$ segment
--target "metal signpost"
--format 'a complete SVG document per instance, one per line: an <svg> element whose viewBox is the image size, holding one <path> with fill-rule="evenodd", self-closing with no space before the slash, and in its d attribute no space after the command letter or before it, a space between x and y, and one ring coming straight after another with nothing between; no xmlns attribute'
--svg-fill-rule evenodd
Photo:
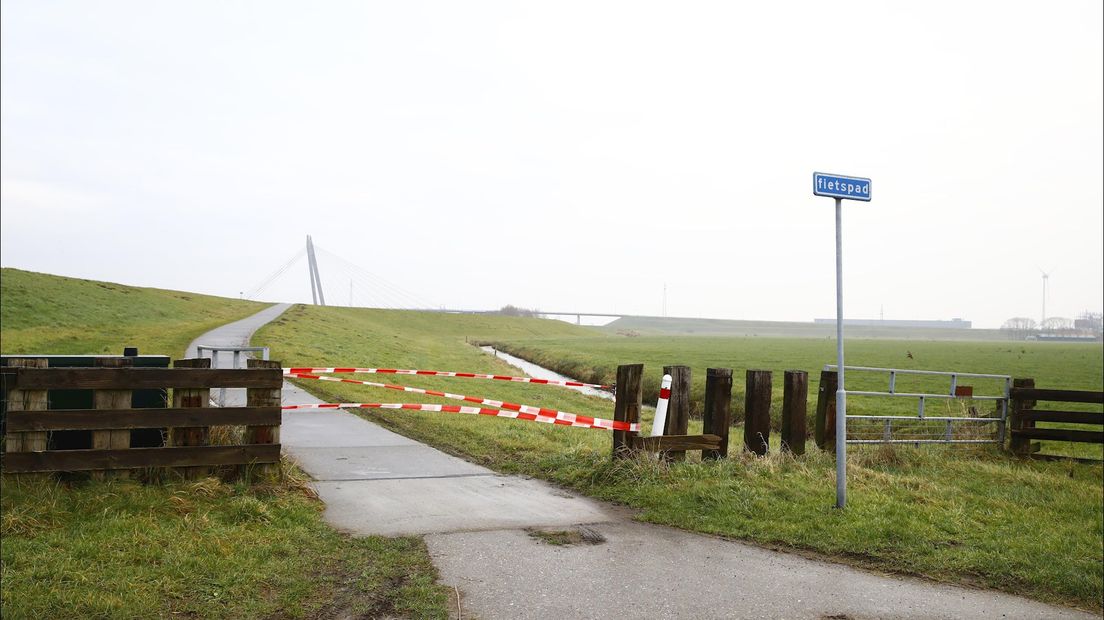
<svg viewBox="0 0 1104 620"><path fill-rule="evenodd" d="M833 197L835 201L837 327L837 353L838 385L836 395L836 434L835 443L836 449L837 491L836 508L843 508L846 503L846 396L844 379L843 301L842 290L842 247L841 224L841 204L843 199L867 201L871 200L871 179L813 172L814 195L819 196Z"/></svg>

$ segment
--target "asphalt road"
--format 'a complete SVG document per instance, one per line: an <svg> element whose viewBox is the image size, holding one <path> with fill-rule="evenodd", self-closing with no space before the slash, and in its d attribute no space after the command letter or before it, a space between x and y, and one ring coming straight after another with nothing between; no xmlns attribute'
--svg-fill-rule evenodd
<svg viewBox="0 0 1104 620"><path fill-rule="evenodd" d="M284 448L315 480L314 484L326 506L325 519L335 527L357 535L424 535L443 584L459 589L464 617L524 619L617 618L851 618L1096 618L1091 614L1044 604L1011 595L880 574L675 529L635 522L626 511L530 479L501 475L386 430L359 417L335 411L284 412L281 438ZM245 346L254 331L286 310L285 304L209 332L192 345ZM558 547L533 534L538 531L580 531L579 542ZM319 402L301 390L285 383L285 403ZM230 365L230 355L224 354L220 367Z"/></svg>

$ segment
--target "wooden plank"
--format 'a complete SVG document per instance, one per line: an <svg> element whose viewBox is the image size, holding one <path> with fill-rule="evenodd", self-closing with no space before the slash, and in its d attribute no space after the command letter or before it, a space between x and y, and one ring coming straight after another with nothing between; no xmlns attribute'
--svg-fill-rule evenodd
<svg viewBox="0 0 1104 620"><path fill-rule="evenodd" d="M282 397L282 380L280 385L273 388L249 388L246 392L246 405L253 407L280 407ZM265 425L250 425L245 428L244 441L251 444L280 444L280 421L275 424ZM269 369L280 372L281 365L279 361L251 359L246 361L249 369ZM258 469L258 473L270 475L279 474L279 464L264 466Z"/></svg>
<svg viewBox="0 0 1104 620"><path fill-rule="evenodd" d="M1053 422L1100 425L1104 423L1104 413L1094 412L1059 411L1049 410L1030 410L1021 414L1025 420L1029 420L1041 422Z"/></svg>
<svg viewBox="0 0 1104 620"><path fill-rule="evenodd" d="M1031 454L1031 445L1028 439L1017 435L1015 432L1033 428L1035 424L1033 420L1026 419L1025 414L1034 408L1035 401L1024 397L1024 392L1028 390L1034 391L1034 378L1014 378L1010 396L1011 411L1010 416L1010 425L1009 448L1012 453L1025 458Z"/></svg>
<svg viewBox="0 0 1104 620"><path fill-rule="evenodd" d="M643 364L619 365L616 373L614 420L630 423L639 423L642 400L642 384ZM632 440L638 434L630 431L615 431L611 432L613 444L612 450L614 458L630 458L632 449Z"/></svg>
<svg viewBox="0 0 1104 620"><path fill-rule="evenodd" d="M95 409L130 409L133 405L133 391L129 389L98 389L93 392L93 405ZM103 450L125 450L130 448L131 438L131 433L129 429L116 429L95 431L91 432L92 448ZM133 360L129 358L97 358L94 363L99 367L112 370L128 369L133 364ZM117 471L97 471L93 473L93 479L118 478L125 478L130 476L130 472L121 470Z"/></svg>
<svg viewBox="0 0 1104 620"><path fill-rule="evenodd" d="M690 367L682 365L664 366L663 372L672 376L671 394L669 400L667 418L663 435L683 435L687 434L690 412L691 382L691 371ZM668 450L665 459L672 461L683 461L686 457L685 451L677 450Z"/></svg>
<svg viewBox="0 0 1104 620"><path fill-rule="evenodd" d="M716 449L702 450L702 460L727 458L731 425L731 411L732 369L708 368L706 375L703 423L703 433L716 435L721 438L720 446Z"/></svg>
<svg viewBox="0 0 1104 620"><path fill-rule="evenodd" d="M1011 391L1011 397L1015 399L1058 402L1104 404L1104 392L1048 389L1037 389L1027 386L1022 387L1013 387Z"/></svg>
<svg viewBox="0 0 1104 620"><path fill-rule="evenodd" d="M31 432L16 432L23 429L13 428L11 421L12 417L18 415L35 415L48 409L48 390L21 390L13 389L6 392L7 408L5 427L5 450L9 455L17 453L46 451L48 444L48 433L39 431ZM8 360L13 374L15 368L44 368L48 366L48 360L44 358L32 359L17 358Z"/></svg>
<svg viewBox="0 0 1104 620"><path fill-rule="evenodd" d="M759 455L765 455L769 450L770 420L771 386L771 371L748 369L746 376L745 410L744 433L744 448Z"/></svg>
<svg viewBox="0 0 1104 620"><path fill-rule="evenodd" d="M644 437L634 437L632 446L636 449L654 452L678 450L684 452L688 450L720 450L722 438L717 435L707 434L705 435L671 435Z"/></svg>
<svg viewBox="0 0 1104 620"><path fill-rule="evenodd" d="M1014 428L1011 432L1013 438L1060 441L1087 443L1104 443L1104 431L1087 431L1066 429L1033 428L1019 430Z"/></svg>
<svg viewBox="0 0 1104 620"><path fill-rule="evenodd" d="M167 368L49 368L45 369L17 369L14 387L21 389L128 389L205 388L234 387L241 388L279 388L283 382L282 372L277 369L207 369Z"/></svg>
<svg viewBox="0 0 1104 620"><path fill-rule="evenodd" d="M14 367L4 366L0 366L0 387L5 392L11 389L14 389L15 383L16 370Z"/></svg>
<svg viewBox="0 0 1104 620"><path fill-rule="evenodd" d="M8 413L7 425L9 432L72 430L94 430L129 429L159 427L206 427L212 425L278 425L282 419L280 407L260 407L210 408L203 410L196 408L57 410L36 412L28 411L12 411Z"/></svg>
<svg viewBox="0 0 1104 620"><path fill-rule="evenodd" d="M210 444L210 425L218 422L197 422L184 426L178 426L186 415L192 414L188 408L207 408L210 404L210 389L202 388L175 388L172 395L174 407L181 409L185 412L178 415L174 423L163 424L169 428L167 442L169 446L185 447L190 446L205 446ZM176 359L173 364L173 368L210 369L212 362L211 358ZM179 468L179 473L186 479L198 479L210 475L211 469L206 467ZM227 425L232 422L222 422Z"/></svg>
<svg viewBox="0 0 1104 620"><path fill-rule="evenodd" d="M808 373L800 370L789 370L784 372L781 442L781 450L790 452L795 455L804 455L807 436L807 405Z"/></svg>
<svg viewBox="0 0 1104 620"><path fill-rule="evenodd" d="M280 456L280 444L254 446L217 446L138 448L122 450L70 450L11 454L5 455L4 470L10 473L62 471L87 471L127 469L151 467L178 467L232 465L259 463L278 463Z"/></svg>
<svg viewBox="0 0 1104 620"><path fill-rule="evenodd" d="M836 371L821 371L818 390L814 429L814 437L816 445L823 450L835 450L835 427L836 395L838 384L838 376Z"/></svg>
<svg viewBox="0 0 1104 620"><path fill-rule="evenodd" d="M1036 460L1053 461L1070 461L1090 465L1100 465L1104 463L1101 459L1074 457L1062 455L1042 454L1032 454L1031 458Z"/></svg>

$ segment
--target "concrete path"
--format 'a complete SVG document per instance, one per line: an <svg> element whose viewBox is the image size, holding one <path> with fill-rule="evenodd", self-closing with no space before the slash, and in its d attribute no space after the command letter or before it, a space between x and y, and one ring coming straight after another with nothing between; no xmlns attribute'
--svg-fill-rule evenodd
<svg viewBox="0 0 1104 620"><path fill-rule="evenodd" d="M501 475L389 431L356 416L338 411L287 411L282 417L281 440L283 447L315 481L314 486L326 505L325 519L338 528L357 534L403 535L504 528L555 527L608 520L607 510L598 503L560 491L540 481ZM275 305L247 318L206 333L189 346L189 356L194 356L198 344L217 346L247 346L254 331L283 313L289 305ZM285 381L282 400L286 404L318 403L316 398ZM227 390L226 406L244 404L244 390ZM223 353L218 359L220 367L232 367L232 355Z"/></svg>
<svg viewBox="0 0 1104 620"><path fill-rule="evenodd" d="M1008 595L879 574L674 529L634 522L620 510L555 488L535 480L502 475L445 454L346 413L328 412L284 412L282 434L283 446L316 481L315 486L326 505L325 519L336 527L360 535L423 534L443 582L462 591L465 617L554 619L587 618L936 618L1093 618L1097 616ZM288 306L275 306L249 318L205 334L196 343L225 346L245 345L255 329L280 315ZM541 529L580 531L582 542L564 546L550 545L532 533ZM319 402L306 393L285 383L284 402Z"/></svg>
<svg viewBox="0 0 1104 620"><path fill-rule="evenodd" d="M623 618L747 619L752 618L819 619L908 619L1093 618L1090 614L1054 607L1010 595L889 576L725 540L624 519L585 527L606 541L555 547L519 530L427 535L427 543L444 583L457 586L464 594L463 607L474 611L483 620L508 619Z"/></svg>

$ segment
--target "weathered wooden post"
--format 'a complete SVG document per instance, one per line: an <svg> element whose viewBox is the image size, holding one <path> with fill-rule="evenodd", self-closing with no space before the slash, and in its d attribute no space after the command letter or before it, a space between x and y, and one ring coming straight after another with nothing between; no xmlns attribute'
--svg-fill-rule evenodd
<svg viewBox="0 0 1104 620"><path fill-rule="evenodd" d="M789 370L784 372L784 380L782 414L781 451L788 451L795 455L804 455L807 435L807 399L808 375L805 371Z"/></svg>
<svg viewBox="0 0 1104 620"><path fill-rule="evenodd" d="M838 383L838 376L836 371L823 370L821 374L817 396L814 431L814 438L817 445L821 449L835 451L835 430L836 394Z"/></svg>
<svg viewBox="0 0 1104 620"><path fill-rule="evenodd" d="M748 369L746 376L744 439L745 448L759 455L766 455L769 450L770 420L771 389L771 371Z"/></svg>
<svg viewBox="0 0 1104 620"><path fill-rule="evenodd" d="M1011 400L1011 427L1012 431L1009 447L1014 454L1025 458L1032 453L1031 440L1017 435L1015 431L1035 428L1035 420L1025 420L1025 414L1034 408L1036 401L1013 396ZM1025 389L1035 389L1035 382L1034 378L1015 378L1013 382L1013 390L1018 388Z"/></svg>
<svg viewBox="0 0 1104 620"><path fill-rule="evenodd" d="M167 445L172 446L209 446L210 426L201 427L170 427ZM173 388L173 407L183 408L208 407L210 399L210 389L204 388L185 389L181 388ZM173 368L209 369L211 365L211 358L176 359L173 363ZM210 475L211 469L205 466L194 466L177 468L186 479L196 479Z"/></svg>
<svg viewBox="0 0 1104 620"><path fill-rule="evenodd" d="M668 408L667 420L664 435L686 435L688 431L691 389L691 369L687 366L675 365L677 366L664 366L663 373L672 376L671 393ZM686 450L671 450L666 453L668 461L683 461L686 457Z"/></svg>
<svg viewBox="0 0 1104 620"><path fill-rule="evenodd" d="M126 450L130 448L131 434L130 429L114 429L91 431L92 449L97 450ZM98 409L131 409L133 400L133 391L128 389L98 389L93 391L93 408ZM133 366L133 359L124 357L112 357L108 358L96 358L93 366L107 368L124 368ZM129 478L131 472L127 470L98 470L92 472L91 477L95 479L120 478Z"/></svg>
<svg viewBox="0 0 1104 620"><path fill-rule="evenodd" d="M642 386L643 364L621 365L617 367L616 382L614 420L632 424L639 422L642 399ZM614 458L629 458L632 453L632 443L638 433L627 431L615 431L611 432L613 437L613 447L612 452Z"/></svg>
<svg viewBox="0 0 1104 620"><path fill-rule="evenodd" d="M281 403L281 388L246 388L246 406L251 407L279 407ZM280 426L246 426L244 437L244 444L280 444ZM247 360L247 368L281 368L281 362L270 360L259 360L251 358ZM280 463L257 465L257 471L263 475L274 475L279 473Z"/></svg>
<svg viewBox="0 0 1104 620"><path fill-rule="evenodd" d="M727 457L728 452L731 418L732 369L709 368L706 375L703 420L703 434L713 434L721 437L721 447L717 450L702 450L702 459L717 459Z"/></svg>
<svg viewBox="0 0 1104 620"><path fill-rule="evenodd" d="M44 411L48 409L48 390L21 390L13 389L7 393L7 408L8 412L17 411ZM48 436L45 431L11 432L6 432L5 447L7 453L28 452L39 452L47 450ZM48 368L48 360L44 358L36 359L27 359L17 358L8 360L9 367L18 368ZM46 477L45 474L21 474L25 477L30 478Z"/></svg>

